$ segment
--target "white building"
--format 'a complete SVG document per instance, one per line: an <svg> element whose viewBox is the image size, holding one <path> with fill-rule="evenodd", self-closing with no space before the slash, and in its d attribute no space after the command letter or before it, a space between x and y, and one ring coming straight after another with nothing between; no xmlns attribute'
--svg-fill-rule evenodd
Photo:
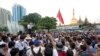
<svg viewBox="0 0 100 56"><path fill-rule="evenodd" d="M6 10L7 9L0 8L0 27L7 27L7 22L10 21L11 15L10 11Z"/></svg>
<svg viewBox="0 0 100 56"><path fill-rule="evenodd" d="M55 29L79 29L79 25L65 25L63 26L59 26Z"/></svg>

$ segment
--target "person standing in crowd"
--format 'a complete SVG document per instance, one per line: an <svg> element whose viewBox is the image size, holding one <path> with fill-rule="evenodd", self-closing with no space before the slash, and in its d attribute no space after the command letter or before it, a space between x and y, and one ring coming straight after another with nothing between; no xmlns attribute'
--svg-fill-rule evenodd
<svg viewBox="0 0 100 56"><path fill-rule="evenodd" d="M12 50L10 52L11 56L20 56L19 53L19 49L17 48L12 48Z"/></svg>
<svg viewBox="0 0 100 56"><path fill-rule="evenodd" d="M35 33L27 34L29 33L23 34L24 33L19 34L16 36L12 35L11 37L11 41L9 41L8 37L5 35L0 35L0 56L100 56L100 39L98 35L99 34L94 34L96 35L95 37L95 40L93 40L94 38L91 38L91 36L95 36L93 34L93 32L90 37L90 34L86 34L83 32L48 32L50 33L46 32L33 32ZM19 39L16 38L20 37L19 38Z"/></svg>
<svg viewBox="0 0 100 56"><path fill-rule="evenodd" d="M8 50L9 56L11 56L10 53L10 52L14 47L15 49L15 42L11 41L10 41L8 44L9 49Z"/></svg>
<svg viewBox="0 0 100 56"><path fill-rule="evenodd" d="M27 48L27 46L25 42L24 43L25 39L25 36L21 35L20 37L20 41L19 39L18 43L15 44L15 48L18 48L20 50L24 50L22 49Z"/></svg>
<svg viewBox="0 0 100 56"><path fill-rule="evenodd" d="M100 56L100 42L97 46L96 55L94 56Z"/></svg>
<svg viewBox="0 0 100 56"><path fill-rule="evenodd" d="M44 54L44 48L39 44L41 44L39 40L35 40L33 43L33 45L27 52L27 56L43 56Z"/></svg>
<svg viewBox="0 0 100 56"><path fill-rule="evenodd" d="M31 38L30 34L27 34L25 40L25 42L27 46L26 50L27 49L29 48L29 44L32 40L32 36Z"/></svg>
<svg viewBox="0 0 100 56"><path fill-rule="evenodd" d="M33 25L34 24L30 23L27 25L28 33L29 34L33 33L32 32L32 29Z"/></svg>

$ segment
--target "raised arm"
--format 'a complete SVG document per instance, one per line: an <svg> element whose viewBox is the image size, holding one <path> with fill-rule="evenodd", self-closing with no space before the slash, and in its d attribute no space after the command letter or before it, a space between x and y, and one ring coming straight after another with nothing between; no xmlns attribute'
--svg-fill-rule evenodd
<svg viewBox="0 0 100 56"><path fill-rule="evenodd" d="M51 37L53 36L49 33L46 33L51 42L53 46L53 48L56 48L56 42L54 41L54 37Z"/></svg>

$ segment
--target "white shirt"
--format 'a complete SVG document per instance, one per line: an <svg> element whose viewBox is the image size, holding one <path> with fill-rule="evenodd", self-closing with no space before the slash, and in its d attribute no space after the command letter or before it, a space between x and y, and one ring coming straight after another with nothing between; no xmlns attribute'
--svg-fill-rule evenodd
<svg viewBox="0 0 100 56"><path fill-rule="evenodd" d="M33 25L29 24L27 26L28 29L32 29Z"/></svg>
<svg viewBox="0 0 100 56"><path fill-rule="evenodd" d="M22 49L27 48L26 42L25 44L23 40L22 43L20 40L19 42L15 44L15 47L19 49L20 50L24 50Z"/></svg>
<svg viewBox="0 0 100 56"><path fill-rule="evenodd" d="M75 49L71 50L73 51L74 56L76 55L76 50Z"/></svg>
<svg viewBox="0 0 100 56"><path fill-rule="evenodd" d="M57 49L53 48L53 56L58 56L58 54Z"/></svg>
<svg viewBox="0 0 100 56"><path fill-rule="evenodd" d="M68 48L69 47L64 46L64 51L67 52Z"/></svg>
<svg viewBox="0 0 100 56"><path fill-rule="evenodd" d="M8 51L9 56L11 56L10 52L11 50L11 48L9 48Z"/></svg>

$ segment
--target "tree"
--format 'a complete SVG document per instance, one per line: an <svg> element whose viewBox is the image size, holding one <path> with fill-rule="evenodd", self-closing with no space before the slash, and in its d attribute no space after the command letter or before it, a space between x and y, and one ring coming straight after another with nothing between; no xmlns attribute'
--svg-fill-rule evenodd
<svg viewBox="0 0 100 56"><path fill-rule="evenodd" d="M27 26L29 23L33 23L35 25L34 28L35 29L36 29L36 25L39 20L41 19L41 15L37 13L31 13L31 14L24 16L19 22L20 25L24 26L24 28L27 28Z"/></svg>
<svg viewBox="0 0 100 56"><path fill-rule="evenodd" d="M88 17L86 17L83 24L86 25L90 24L87 18Z"/></svg>
<svg viewBox="0 0 100 56"><path fill-rule="evenodd" d="M6 27L0 27L0 31L8 31L8 28Z"/></svg>
<svg viewBox="0 0 100 56"><path fill-rule="evenodd" d="M86 17L82 25L81 23L79 26L81 29L88 29L93 26L92 25L88 20L87 17Z"/></svg>
<svg viewBox="0 0 100 56"><path fill-rule="evenodd" d="M49 29L47 30L52 29L56 28L56 23L57 25L56 20L57 22L56 18L52 17L49 17L47 16L45 17L40 20L39 21L37 25L39 29Z"/></svg>
<svg viewBox="0 0 100 56"><path fill-rule="evenodd" d="M78 23L80 25L84 24L83 23L83 21L82 21L80 16Z"/></svg>

